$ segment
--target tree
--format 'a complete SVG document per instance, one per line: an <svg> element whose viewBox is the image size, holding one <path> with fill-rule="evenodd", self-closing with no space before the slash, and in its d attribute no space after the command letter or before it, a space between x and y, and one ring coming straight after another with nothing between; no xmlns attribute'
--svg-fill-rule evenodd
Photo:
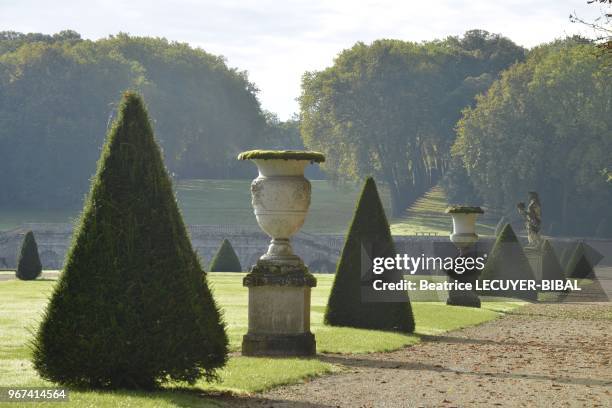
<svg viewBox="0 0 612 408"><path fill-rule="evenodd" d="M106 132L117 110L116 97L123 89L136 89L142 92L150 107L150 114L170 171L177 177L224 178L246 175L249 169L245 164L232 159L241 151L261 146L265 138L266 122L257 98L257 90L244 72L228 67L224 59L183 43L170 42L159 38L135 37L123 34L95 41L83 40L76 32L66 31L53 35L0 32L0 174L12 174L0 179L0 207L9 208L17 207L80 208Z"/></svg>
<svg viewBox="0 0 612 408"><path fill-rule="evenodd" d="M471 102L476 94L485 90L497 75L497 70L523 58L524 51L508 40L482 31L469 31L463 39L452 37L444 41L434 41L420 44L395 40L378 40L369 45L358 43L338 56L333 65L319 72L308 72L303 76L300 103L301 132L306 146L325 153L327 158L324 168L331 180L356 182L371 174L384 182L391 194L392 214L396 216L438 181L448 166L449 149L455 136L453 128L464 107Z"/></svg>
<svg viewBox="0 0 612 408"><path fill-rule="evenodd" d="M34 367L43 378L68 386L123 388L150 388L168 380L192 382L203 375L209 378L226 362L228 342L217 306L208 287L206 276L192 247L172 191L172 187L142 101L135 93L126 92L118 109L118 117L109 131L95 177L61 275L56 285L35 338L33 357Z"/></svg>
<svg viewBox="0 0 612 408"><path fill-rule="evenodd" d="M42 269L41 261L40 261L37 244L34 235L32 231L28 231L25 235L21 245L20 251L17 264L16 277L22 280L33 280L40 276Z"/></svg>
<svg viewBox="0 0 612 408"><path fill-rule="evenodd" d="M605 52L612 53L612 0L587 0L586 3L591 4L601 4L602 14L593 21L587 21L574 14L570 14L570 21L582 24L592 29L596 34L595 43ZM604 6L607 8L605 12L603 10Z"/></svg>
<svg viewBox="0 0 612 408"><path fill-rule="evenodd" d="M155 121L155 128L160 137L169 168L181 178L224 178L229 176L234 168L241 165L234 159L240 151L258 147L258 142L264 138L265 120L257 97L258 89L248 80L247 73L227 66L223 57L210 54L199 48L193 48L187 43L172 42L165 39L133 36L123 33L99 41L100 48L109 53L118 53L127 59L136 62L145 69L149 85L142 88L145 99L149 102L151 114Z"/></svg>
<svg viewBox="0 0 612 408"><path fill-rule="evenodd" d="M490 280L500 280L504 281L515 280L535 280L531 267L522 247L509 223L507 224L497 238L485 264L484 268L478 279L481 281ZM482 293L484 295L502 297L507 297L518 298L528 300L537 300L537 291L521 290L493 290Z"/></svg>
<svg viewBox="0 0 612 408"><path fill-rule="evenodd" d="M609 153L612 149L612 104L612 83L601 69L604 59L598 56L591 45L575 38L571 38L534 49L525 63L512 66L494 83L486 94L478 97L476 107L466 110L457 127L458 137L452 149L454 156L461 159L471 181L478 193L488 205L510 212L526 191L538 191L546 212L545 225L554 223L556 232L577 235L593 235L602 217L612 212L612 192L601 175L601 170L610 162Z"/></svg>
<svg viewBox="0 0 612 408"><path fill-rule="evenodd" d="M210 272L241 272L242 268L239 259L232 246L228 239L224 239L220 247L215 255L212 260L209 267Z"/></svg>
<svg viewBox="0 0 612 408"><path fill-rule="evenodd" d="M401 292L383 299L373 297L365 298L371 295L372 275L366 271L368 265L361 264L365 254L371 260L377 257L395 257L395 250L386 216L373 179L367 178L357 205L353 219L349 229L337 270L325 313L325 323L329 325L410 332L414 331L414 320L410 302L406 293ZM396 282L403 277L393 271L388 271L381 275L377 275L376 279L381 279L391 282Z"/></svg>

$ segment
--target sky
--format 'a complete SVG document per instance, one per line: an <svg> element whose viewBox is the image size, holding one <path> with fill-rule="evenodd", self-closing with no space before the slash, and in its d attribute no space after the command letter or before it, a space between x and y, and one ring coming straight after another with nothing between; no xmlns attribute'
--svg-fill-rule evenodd
<svg viewBox="0 0 612 408"><path fill-rule="evenodd" d="M370 1L348 0L178 0L170 1L148 0L0 0L0 30L52 33L67 29L75 30L85 38L96 39L121 32L137 35L163 37L175 41L185 42L226 58L228 65L248 72L249 79L256 84L263 109L277 113L282 120L290 118L298 109L301 78L305 71L320 70L333 64L335 56L358 41L369 43L381 38L421 41L461 34L470 29L482 29L508 37L518 44L527 47L576 33L593 35L586 27L569 22L569 14L575 14L589 21L599 15L599 5L587 5L586 0L558 0L554 1L522 0L493 1L489 0L388 0Z"/></svg>

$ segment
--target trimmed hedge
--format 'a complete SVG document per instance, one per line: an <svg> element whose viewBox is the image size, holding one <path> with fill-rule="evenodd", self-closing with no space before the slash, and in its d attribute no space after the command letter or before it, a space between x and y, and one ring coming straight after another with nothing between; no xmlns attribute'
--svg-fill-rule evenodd
<svg viewBox="0 0 612 408"><path fill-rule="evenodd" d="M536 280L528 260L519 241L510 224L506 224L500 234L497 238L482 272L479 278L480 281L487 280ZM498 291L480 292L481 295L517 298L534 301L537 300L537 291L531 291L509 290L507 291Z"/></svg>
<svg viewBox="0 0 612 408"><path fill-rule="evenodd" d="M367 178L352 220L338 266L325 313L325 323L334 326L346 326L362 328L410 332L414 331L414 318L407 293L401 292L401 302L396 298L391 302L380 302L362 301L363 288L371 288L372 274L362 278L362 268L361 261L364 257L363 250L371 260L377 257L394 257L396 253L389 226L374 180ZM386 272L381 275L377 275L375 279L398 280L402 275Z"/></svg>
<svg viewBox="0 0 612 408"><path fill-rule="evenodd" d="M17 264L16 277L21 280L34 280L40 276L42 272L42 265L39 256L37 244L34 235L32 231L28 231L25 235L21 245Z"/></svg>
<svg viewBox="0 0 612 408"><path fill-rule="evenodd" d="M582 242L576 243L576 245L568 262L567 269L568 277L572 279L595 279L595 275L593 265L589 259L588 252L589 248Z"/></svg>
<svg viewBox="0 0 612 408"><path fill-rule="evenodd" d="M211 380L216 369L224 365L227 359L228 341L219 312L208 286L205 274L193 249L175 199L170 180L141 98L134 93L125 92L118 110L118 116L107 136L95 177L61 275L57 283L34 341L33 364L42 378L64 385L91 388L153 388L168 380L192 382L203 376Z"/></svg>
<svg viewBox="0 0 612 408"><path fill-rule="evenodd" d="M241 272L242 268L239 259L232 246L228 239L224 239L220 247L215 255L212 260L209 267L210 272Z"/></svg>
<svg viewBox="0 0 612 408"><path fill-rule="evenodd" d="M565 274L562 267L560 262L556 255L554 249L550 243L549 240L545 240L542 249L542 280L565 280Z"/></svg>

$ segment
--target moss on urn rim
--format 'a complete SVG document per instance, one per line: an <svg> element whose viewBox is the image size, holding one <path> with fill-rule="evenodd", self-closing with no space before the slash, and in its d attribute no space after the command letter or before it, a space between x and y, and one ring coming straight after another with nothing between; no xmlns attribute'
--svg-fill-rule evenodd
<svg viewBox="0 0 612 408"><path fill-rule="evenodd" d="M483 214L484 212L481 207L475 206L465 206L455 205L453 206L449 206L445 211L446 213L451 214L457 214L461 213L466 214Z"/></svg>
<svg viewBox="0 0 612 408"><path fill-rule="evenodd" d="M322 153L314 151L294 150L251 150L240 153L237 158L240 160L250 160L254 159L269 160L277 159L290 160L307 160L311 162L321 163L325 161L325 157Z"/></svg>

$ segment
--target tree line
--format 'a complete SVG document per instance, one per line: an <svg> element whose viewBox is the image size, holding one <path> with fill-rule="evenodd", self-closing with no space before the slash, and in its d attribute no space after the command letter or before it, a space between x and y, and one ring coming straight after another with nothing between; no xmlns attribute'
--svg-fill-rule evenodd
<svg viewBox="0 0 612 408"><path fill-rule="evenodd" d="M476 95L485 91L506 67L525 59L526 50L504 37L479 30L472 30L461 37L418 43L396 40L378 40L369 45L360 43L340 53L331 67L317 72L307 72L303 78L302 93L300 98L302 135L307 146L325 152L327 156L325 171L331 179L339 181L352 181L372 175L384 182L390 191L393 215L398 215L432 186L438 183L450 165L449 152L455 138L454 128L464 108L472 103Z"/></svg>
<svg viewBox="0 0 612 408"><path fill-rule="evenodd" d="M271 113L263 111L257 98L257 89L244 72L227 66L223 58L185 44L158 38L138 37L120 34L96 41L83 40L75 31L64 31L53 35L0 32L0 175L0 206L46 208L70 206L78 208L87 189L105 133L115 114L115 102L124 89L133 89L144 94L169 170L178 178L203 178L244 177L251 174L251 169L234 159L236 154L243 149L291 144L301 147L299 138L295 137L295 121L281 122Z"/></svg>
<svg viewBox="0 0 612 408"><path fill-rule="evenodd" d="M609 183L612 160L612 89L610 55L602 52L590 41L579 38L567 38L526 50L501 36L475 29L462 36L419 43L394 40L381 40L368 44L359 43L338 55L332 66L320 71L305 73L300 100L302 137L307 146L327 154L324 169L333 181L352 182L373 175L387 186L391 194L393 215L397 216L432 186L441 183L452 203L486 205L497 208L507 215L516 213L515 206L531 190L538 191L544 206L544 233L612 236L612 190Z"/></svg>
<svg viewBox="0 0 612 408"><path fill-rule="evenodd" d="M0 207L78 207L85 193L105 132L114 115L117 96L125 89L135 89L143 94L169 169L175 178L250 178L252 169L233 159L239 151L251 148L311 148L326 153L325 176L336 183L350 183L354 185L371 175L389 189L393 215L397 216L433 186L441 183L452 203L485 204L513 214L515 202L523 200L527 190L539 191L544 209L544 232L612 236L612 201L611 54L602 53L592 42L577 37L559 40L527 50L500 35L474 29L461 36L421 42L381 39L370 44L358 43L340 53L329 68L303 74L299 115L286 122L261 108L257 95L258 91L245 72L227 66L224 59L188 45L161 39L120 34L95 41L83 40L77 32L67 31L52 35L0 32Z"/></svg>

